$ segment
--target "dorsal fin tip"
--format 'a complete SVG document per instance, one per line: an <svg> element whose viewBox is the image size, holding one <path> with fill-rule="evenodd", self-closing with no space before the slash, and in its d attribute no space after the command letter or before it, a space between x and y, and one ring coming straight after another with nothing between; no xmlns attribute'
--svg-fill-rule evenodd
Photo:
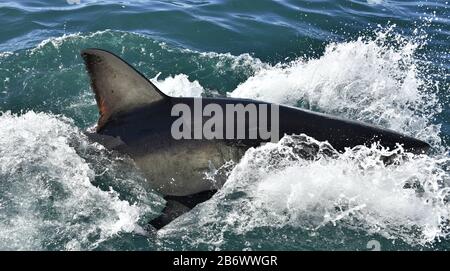
<svg viewBox="0 0 450 271"><path fill-rule="evenodd" d="M90 48L82 51L81 55L83 58L90 77L91 86L95 94L100 116L97 127L97 131L103 128L103 127L114 114L121 113L153 103L170 97L165 94L160 90L142 74L129 64L116 55L108 51L100 49Z"/></svg>

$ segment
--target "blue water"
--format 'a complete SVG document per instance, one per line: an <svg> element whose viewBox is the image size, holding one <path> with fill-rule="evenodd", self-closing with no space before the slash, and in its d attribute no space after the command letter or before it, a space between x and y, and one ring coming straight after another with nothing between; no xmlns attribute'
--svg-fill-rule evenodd
<svg viewBox="0 0 450 271"><path fill-rule="evenodd" d="M336 1L215 1L112 1L80 0L80 4L69 4L64 0L34 1L0 1L0 117L0 249L41 250L191 250L367 250L368 241L379 241L382 250L449 250L448 222L450 218L450 158L448 154L450 129L449 85L450 59L450 8L447 1L340 0ZM165 201L149 187L129 159L110 152L85 138L83 131L94 126L99 116L79 52L86 47L97 47L113 51L134 65L168 94L176 96L225 96L254 98L301 107L375 124L423 139L434 147L429 155L416 156L397 150L406 157L389 166L379 162L386 150L362 147L347 151L334 159L318 154L315 160L287 159L296 153L292 146L313 144L325 149L324 143L287 137L280 142L249 150L240 162L222 169L229 178L224 188L210 200L156 234L150 234L145 230L147 222L159 214ZM414 184L412 189L405 189L405 184Z"/></svg>

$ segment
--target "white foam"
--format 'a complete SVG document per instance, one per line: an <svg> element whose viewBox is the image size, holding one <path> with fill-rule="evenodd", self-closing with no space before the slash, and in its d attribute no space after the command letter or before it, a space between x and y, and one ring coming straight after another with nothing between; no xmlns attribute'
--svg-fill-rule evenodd
<svg viewBox="0 0 450 271"><path fill-rule="evenodd" d="M259 228L277 228L292 227L301 229L313 234L322 228L339 225L348 229L361 230L371 234L377 234L389 239L399 239L411 245L429 245L437 240L447 238L449 231L447 222L450 218L450 207L447 203L450 196L449 179L445 166L450 160L446 154L435 157L408 154L399 149L389 152L375 147L361 147L347 150L344 154L339 154L326 143L320 142L306 136L286 136L277 144L269 143L261 147L249 150L233 170L223 188L209 201L204 203L191 213L159 232L160 237L172 236L188 227L199 228L202 236L192 242L204 242L219 248L225 240L224 235L232 231L240 236ZM382 162L382 158L396 153L400 154L388 165ZM195 225L183 225L188 221L195 221ZM414 188L405 189L405 185L409 185Z"/></svg>
<svg viewBox="0 0 450 271"><path fill-rule="evenodd" d="M194 82L189 80L187 75L183 74L178 74L174 76L170 76L162 80L158 80L159 74L151 80L158 88L166 94L170 96L177 97L201 97L205 90L196 79Z"/></svg>
<svg viewBox="0 0 450 271"><path fill-rule="evenodd" d="M6 51L4 52L0 52L0 58L5 58L13 54L14 53Z"/></svg>
<svg viewBox="0 0 450 271"><path fill-rule="evenodd" d="M80 33L81 32L66 34L61 35L63 36L56 37L52 37L45 39L42 41L35 47L30 50L30 54L32 55L38 52L44 48L45 47L50 45L55 48L59 48L65 43L72 40L83 40L107 33L111 32L115 32L122 33L119 31L115 31L107 29L105 30L93 32L87 35Z"/></svg>
<svg viewBox="0 0 450 271"><path fill-rule="evenodd" d="M377 32L376 39L359 38L354 41L330 44L326 47L324 55L317 59L304 60L300 59L287 64L279 64L266 69L262 69L230 93L230 97L242 97L274 102L282 104L295 105L328 113L375 124L417 137L435 145L440 144L439 131L439 125L431 125L429 121L440 109L436 95L428 89L427 85L433 82L424 82L419 73L414 53L420 44L416 42L406 40L400 36L392 33L393 29ZM391 44L396 42L398 46Z"/></svg>
<svg viewBox="0 0 450 271"><path fill-rule="evenodd" d="M299 59L290 63L264 67L228 95L235 97L242 97L300 106L378 125L421 138L432 144L436 151L433 155L414 155L399 149L389 153L377 146L348 149L344 154L338 154L327 144L304 136L302 141L288 135L277 144L271 143L249 150L233 170L223 188L209 201L199 206L196 210L160 232L161 237L181 232L186 223L195 223L203 237L190 241L209 244L219 249L229 232L241 234L263 227L296 227L313 233L322 228L337 225L350 229L361 230L371 234L378 234L391 239L399 239L411 245L428 245L440 239L448 238L450 214L450 177L447 167L449 156L439 137L440 126L431 123L432 118L442 109L431 86L434 82L425 82L418 68L427 68L415 58L416 49L421 46L417 41L407 40L393 33L391 29L378 32L375 39L359 38L354 41L329 44L322 58L306 60ZM308 150L308 145L316 145L315 149L323 150L310 159L299 155L299 150ZM384 158L394 153L400 154L389 164L383 163ZM407 185L415 188L405 189ZM332 156L323 154L332 152Z"/></svg>
<svg viewBox="0 0 450 271"><path fill-rule="evenodd" d="M198 53L200 57L204 57L212 59L218 59L218 61L215 68L220 72L224 68L224 63L230 60L232 61L231 66L232 71L241 67L250 67L254 71L260 70L264 68L270 67L270 65L261 61L259 58L254 57L247 53L241 54L236 56L229 53L204 52L199 52L193 51L192 52Z"/></svg>
<svg viewBox="0 0 450 271"><path fill-rule="evenodd" d="M450 207L444 200L450 193L449 188L442 184L450 178L440 162L449 162L448 157L443 156L438 159L427 156L415 156L409 155L406 161L399 159L399 165L385 165L380 159L382 155L389 155L390 153L371 148L363 148L356 150L349 150L337 158L320 157L315 161L300 160L286 166L279 167L274 171L267 162L257 174L258 181L249 192L249 197L253 199L254 209L263 209L266 216L258 217L256 226L260 227L263 220L267 226L277 220L283 225L291 225L314 229L330 224L340 223L352 228L359 228L371 233L377 233L389 238L399 238L412 244L426 244L447 236L445 220L450 219ZM292 138L286 138L277 146L268 146L248 155L242 163L250 163L255 156L263 156L270 160L273 152L287 143ZM242 181L242 174L255 174L238 170L229 179ZM420 185L420 189L404 189L405 184L413 181Z"/></svg>
<svg viewBox="0 0 450 271"><path fill-rule="evenodd" d="M78 130L68 119L30 111L20 116L2 112L0 119L0 185L2 209L0 223L0 249L29 250L54 248L59 249L92 249L103 241L120 232L131 232L139 227L137 223L144 211L139 206L120 199L115 191L103 191L91 183L95 177L95 173L84 159L78 155L70 141L75 140L78 144L89 145Z"/></svg>

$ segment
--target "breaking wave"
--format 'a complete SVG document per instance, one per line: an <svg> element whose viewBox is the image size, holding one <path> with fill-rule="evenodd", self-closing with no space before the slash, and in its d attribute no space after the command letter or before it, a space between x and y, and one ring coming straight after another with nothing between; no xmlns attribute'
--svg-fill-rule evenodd
<svg viewBox="0 0 450 271"><path fill-rule="evenodd" d="M251 98L291 105L341 116L347 118L367 122L407 134L429 142L434 146L440 146L440 125L432 123L434 116L442 111L436 93L433 89L434 82L427 78L419 71L419 67L427 64L417 59L416 51L424 41L418 40L409 40L394 32L392 27L376 33L376 37L372 39L361 37L354 41L329 44L326 48L323 56L317 59L304 60L300 59L287 64L280 64L267 69L262 69L231 92L229 96Z"/></svg>
<svg viewBox="0 0 450 271"><path fill-rule="evenodd" d="M320 142L304 135L298 136L286 136L277 144L270 143L258 148L249 150L236 167L232 170L224 187L209 201L202 204L193 212L159 232L162 238L169 238L186 234L184 229L200 228L193 239L186 240L186 247L191 242L196 246L208 245L221 249L227 249L226 239L230 233L247 238L253 232L266 229L297 229L305 232L305 236L298 238L319 240L324 237L321 231L331 229L336 237L348 230L365 232L365 236L380 236L389 240L399 240L413 246L426 246L447 238L449 231L450 206L447 204L450 197L448 166L450 161L447 154L432 156L407 154L400 148L389 151L375 146L350 148L342 154L337 152L328 143ZM268 244L264 244L261 248L268 249ZM342 243L351 241L343 238ZM215 210L227 210L227 212L219 212Z"/></svg>
<svg viewBox="0 0 450 271"><path fill-rule="evenodd" d="M143 185L144 180L136 171L131 163L106 151L102 146L90 143L68 118L29 111L19 116L8 113L0 114L0 250L75 250L94 249L102 242L122 232L131 232L142 233L147 219L158 212L162 201L147 191ZM123 190L128 192L118 194Z"/></svg>
<svg viewBox="0 0 450 271"><path fill-rule="evenodd" d="M287 64L280 64L261 69L228 94L232 97L244 97L292 105L372 123L423 139L433 145L435 153L431 155L415 155L405 152L402 148L387 150L375 145L369 147L359 146L339 154L327 142L319 142L306 136L286 136L277 144L270 143L255 149L250 149L230 174L224 187L212 200L197 207L194 211L159 233L163 239L186 234L181 228L200 228L195 237L186 241L186 247L192 241L196 246L227 250L229 235L242 240L249 240L254 232L263 233L275 228L288 230L290 236L299 230L303 234L292 240L305 240L303 246L309 242L324 243L335 248L340 243L356 243L346 231L363 232L364 239L374 235L383 240L393 240L406 246L431 247L438 241L447 240L449 231L450 207L448 203L450 196L449 158L447 148L440 138L440 125L433 122L441 110L434 84L424 78L419 68L427 64L418 60L416 53L421 41L404 39L391 28L378 32L374 39L362 38L350 42L329 44L326 48L323 56L317 59L299 59ZM237 245L243 249L259 248L271 249L267 239L263 244L246 243ZM349 249L363 249L365 244L360 245ZM328 249L316 245L315 249ZM328 238L327 242L316 241ZM214 210L228 210L218 213Z"/></svg>

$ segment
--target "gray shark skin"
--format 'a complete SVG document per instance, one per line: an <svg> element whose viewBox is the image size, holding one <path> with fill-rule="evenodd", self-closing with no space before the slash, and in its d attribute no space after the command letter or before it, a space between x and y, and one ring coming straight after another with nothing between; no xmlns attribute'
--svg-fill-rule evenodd
<svg viewBox="0 0 450 271"><path fill-rule="evenodd" d="M238 162L248 148L257 146L270 140L261 138L240 140L226 139L173 139L171 132L172 124L180 117L171 115L172 106L180 103L188 105L194 113L194 98L180 97L170 97L166 95L134 68L112 53L98 49L86 49L81 53L88 71L100 114L96 132L89 136L108 148L130 156L145 175L152 187L165 196L168 203L161 217L150 223L157 228L161 228L175 218L211 196L223 183L213 183L204 179L205 172L218 168L226 162L231 160ZM339 151L359 145L368 145L377 142L386 147L393 148L400 143L406 150L416 153L422 153L428 150L430 146L424 142L396 132L360 122L348 120L302 109L279 105L279 135L305 134L321 141L327 141ZM245 99L217 98L202 98L202 107L215 103L225 110L226 104L259 105L264 104L270 107L270 103ZM258 123L250 123L246 114L245 122L246 136L251 129L258 129ZM268 128L271 123L271 110L267 110ZM203 117L201 127L209 118ZM195 122L191 128L193 136L195 128ZM233 115L235 124L237 116ZM222 130L226 133L225 124Z"/></svg>

